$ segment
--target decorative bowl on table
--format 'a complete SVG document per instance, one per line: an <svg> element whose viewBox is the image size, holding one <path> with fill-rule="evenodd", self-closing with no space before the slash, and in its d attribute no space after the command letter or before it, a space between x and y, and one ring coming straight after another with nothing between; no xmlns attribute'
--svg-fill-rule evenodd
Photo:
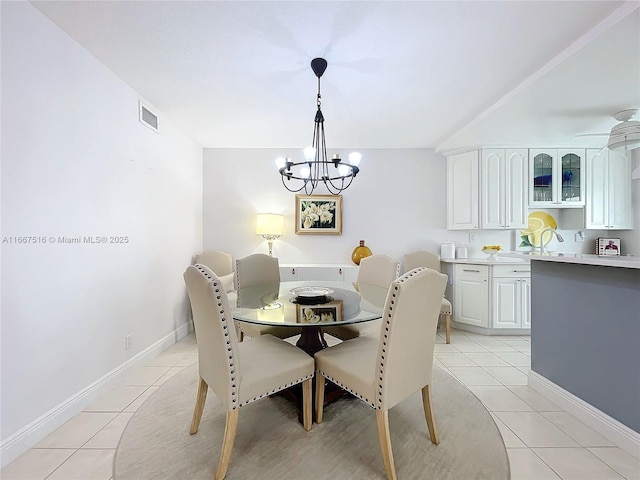
<svg viewBox="0 0 640 480"><path fill-rule="evenodd" d="M304 304L318 304L325 303L330 300L328 296L334 291L328 288L315 286L308 286L306 287L298 287L290 290L290 293L294 295L297 303Z"/></svg>
<svg viewBox="0 0 640 480"><path fill-rule="evenodd" d="M492 260L496 259L496 254L500 252L503 248L499 245L485 245L482 249L482 250L485 254L489 255L489 259Z"/></svg>

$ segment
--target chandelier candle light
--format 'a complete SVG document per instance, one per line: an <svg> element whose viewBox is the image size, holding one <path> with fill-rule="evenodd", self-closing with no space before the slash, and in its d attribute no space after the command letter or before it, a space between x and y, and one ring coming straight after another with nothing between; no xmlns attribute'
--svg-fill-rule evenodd
<svg viewBox="0 0 640 480"><path fill-rule="evenodd" d="M320 79L328 66L324 58L316 58L311 61L311 68L318 79L317 110L314 121L314 130L312 146L304 149L305 161L293 162L291 158L277 158L276 163L284 186L291 192L299 192L304 190L307 195L311 195L320 182L324 183L330 194L337 195L350 186L359 171L359 166L361 154L355 152L349 153L349 162L343 162L338 154L334 154L330 161L327 156L324 129L324 118L321 109Z"/></svg>
<svg viewBox="0 0 640 480"><path fill-rule="evenodd" d="M283 216L278 214L263 213L257 215L256 234L260 235L268 241L269 251L269 255L272 256L272 246L275 239L283 235Z"/></svg>

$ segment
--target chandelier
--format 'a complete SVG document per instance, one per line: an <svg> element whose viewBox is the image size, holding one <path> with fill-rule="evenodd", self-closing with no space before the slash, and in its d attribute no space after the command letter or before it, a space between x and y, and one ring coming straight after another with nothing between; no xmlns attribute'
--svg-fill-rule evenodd
<svg viewBox="0 0 640 480"><path fill-rule="evenodd" d="M311 61L311 68L318 79L317 110L314 121L314 129L312 145L303 150L305 161L293 162L291 158L277 158L276 163L284 186L291 192L299 192L303 190L309 196L315 189L322 182L331 194L337 195L350 186L359 171L359 165L361 157L360 153L354 152L350 153L348 163L343 161L338 154L334 154L330 161L327 157L324 128L324 117L321 110L320 80L327 67L327 61L322 58L316 58Z"/></svg>

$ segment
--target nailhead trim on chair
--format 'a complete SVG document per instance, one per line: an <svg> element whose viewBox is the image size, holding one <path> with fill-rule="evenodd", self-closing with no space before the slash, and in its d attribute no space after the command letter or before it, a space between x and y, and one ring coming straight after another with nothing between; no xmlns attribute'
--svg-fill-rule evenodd
<svg viewBox="0 0 640 480"><path fill-rule="evenodd" d="M236 409L239 407L238 402L238 389L236 384L235 367L233 360L233 354L229 338L228 321L224 311L220 293L221 284L208 274L206 270L203 269L201 264L196 264L195 266L201 274L203 274L208 280L212 282L216 293L217 305L220 310L222 327L226 341L229 363L228 363L230 378L231 376L231 395L232 409Z"/></svg>
<svg viewBox="0 0 640 480"><path fill-rule="evenodd" d="M348 392L362 400L366 403L373 408L376 408L373 402L367 398L356 392L352 390L331 376L327 374L320 370L316 370L316 373L321 375L332 382Z"/></svg>
<svg viewBox="0 0 640 480"><path fill-rule="evenodd" d="M268 392L262 394L246 401L237 406L240 407L245 406L255 401L268 396L276 393L284 389L298 384L313 377L313 375L308 375L299 379L277 387Z"/></svg>
<svg viewBox="0 0 640 480"><path fill-rule="evenodd" d="M400 288L399 285L403 283L416 274L428 269L424 267L420 267L405 274L392 283L392 287L394 291L385 316L386 320L384 326L384 331L382 343L382 349L380 357L379 372L379 379L377 393L377 406L370 405L378 410L382 410L382 400L383 388L382 383L385 366L385 359L387 347L388 337L393 310L396 302L397 293Z"/></svg>

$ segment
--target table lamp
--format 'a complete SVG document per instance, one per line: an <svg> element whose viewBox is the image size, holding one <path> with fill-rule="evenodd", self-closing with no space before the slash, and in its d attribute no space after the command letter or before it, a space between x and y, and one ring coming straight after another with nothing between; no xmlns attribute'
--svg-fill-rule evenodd
<svg viewBox="0 0 640 480"><path fill-rule="evenodd" d="M274 240L283 235L283 216L278 214L263 213L257 215L257 221L256 234L260 235L268 241L269 249L269 255L272 256L272 246Z"/></svg>

